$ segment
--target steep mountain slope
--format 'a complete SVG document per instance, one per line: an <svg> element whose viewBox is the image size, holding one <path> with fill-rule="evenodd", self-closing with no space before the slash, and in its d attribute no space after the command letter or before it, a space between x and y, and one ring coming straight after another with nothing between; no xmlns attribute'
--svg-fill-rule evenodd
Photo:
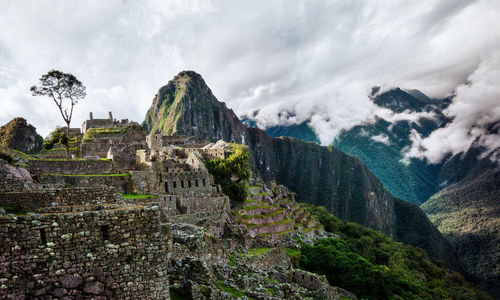
<svg viewBox="0 0 500 300"><path fill-rule="evenodd" d="M456 182L434 195L422 205L422 209L426 212L431 220L451 243L458 255L460 261L466 270L481 280L487 287L491 294L498 298L500 297L500 230L500 172L497 165L491 161L489 157L480 158L481 150L476 141L467 152L458 154L447 161L443 167L440 176L442 182Z"/></svg>
<svg viewBox="0 0 500 300"><path fill-rule="evenodd" d="M451 267L459 267L446 242L417 206L406 206L402 200L393 197L384 188L381 182L356 158L350 156L332 147L325 147L291 138L272 138L263 131L255 128L247 129L227 107L215 99L199 75L193 72L181 72L167 86L162 87L154 99L152 108L147 113L144 128L150 132L158 131L169 134L191 134L203 139L214 141L218 139L241 141L249 145L253 167L264 180L274 180L287 186L298 194L297 200L324 206L341 218L383 231L399 240L424 249L433 257L445 259ZM414 222L406 222L410 216ZM211 109L199 109L207 106ZM402 205L405 209L398 209Z"/></svg>
<svg viewBox="0 0 500 300"><path fill-rule="evenodd" d="M38 152L41 148L43 142L43 138L36 132L36 128L28 123L24 118L15 118L4 125L0 127L0 145L14 149L19 151L31 153Z"/></svg>

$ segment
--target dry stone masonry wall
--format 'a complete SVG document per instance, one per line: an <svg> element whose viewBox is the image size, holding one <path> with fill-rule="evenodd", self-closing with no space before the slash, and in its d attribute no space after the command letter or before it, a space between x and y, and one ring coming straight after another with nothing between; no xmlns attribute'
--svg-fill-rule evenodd
<svg viewBox="0 0 500 300"><path fill-rule="evenodd" d="M74 207L66 209L60 207L60 213L32 214L21 216L0 216L0 263L0 299L35 299L62 298L66 296L73 299L169 299L167 271L166 230L160 222L160 210L155 206L148 208L139 206L133 207L102 206L98 207L82 207L76 212Z"/></svg>
<svg viewBox="0 0 500 300"><path fill-rule="evenodd" d="M106 187L102 187L98 188L94 187L90 187L82 188L65 188L34 190L27 190L7 192L0 192L0 205L2 206L21 207L28 211L36 211L41 208L53 206L98 204L111 203L109 204L117 203L120 198L114 188Z"/></svg>

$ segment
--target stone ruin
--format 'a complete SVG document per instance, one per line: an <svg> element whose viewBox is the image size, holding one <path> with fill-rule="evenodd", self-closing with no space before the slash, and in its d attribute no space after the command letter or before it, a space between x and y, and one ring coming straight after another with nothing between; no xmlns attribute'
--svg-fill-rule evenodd
<svg viewBox="0 0 500 300"><path fill-rule="evenodd" d="M110 119L89 119L82 126L83 135L76 129L72 138L78 150L74 153L75 159L48 159L44 156L26 161L26 168L8 166L0 170L0 205L20 209L20 215L10 214L0 208L0 298L23 299L27 298L50 299L170 299L169 287L188 283L191 298L232 299L218 287L207 297L206 290L214 282L189 279L184 268L199 264L197 271L212 265L214 274L231 275L233 271L226 270L229 254L243 247L258 246L262 238L270 237L275 241L296 232L322 232L321 226L299 205L295 203L294 195L283 187L270 183L249 189L250 195L243 207L235 216L231 211L229 199L214 182L204 164L204 160L225 158L232 146L222 141L210 143L183 136L145 135L140 127L126 120L116 122L110 113ZM288 259L285 267L277 278L285 282L284 291L288 291L290 284L298 291L309 287L330 291L331 287L323 278L310 275L307 283L299 282ZM269 266L261 262L254 267L265 273ZM126 194L141 193L149 197L126 198ZM260 285L270 283L259 278ZM274 283L273 288L282 288Z"/></svg>

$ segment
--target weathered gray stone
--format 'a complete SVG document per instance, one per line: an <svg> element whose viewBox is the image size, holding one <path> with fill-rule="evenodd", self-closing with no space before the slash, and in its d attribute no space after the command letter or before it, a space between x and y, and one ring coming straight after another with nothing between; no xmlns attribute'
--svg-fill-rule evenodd
<svg viewBox="0 0 500 300"><path fill-rule="evenodd" d="M69 288L74 288L78 286L82 283L82 279L80 275L78 274L68 274L63 276L62 275L61 280L60 280L64 287Z"/></svg>
<svg viewBox="0 0 500 300"><path fill-rule="evenodd" d="M95 281L91 282L87 282L84 288L84 292L97 295L101 294L104 290L105 285L102 283L98 281Z"/></svg>

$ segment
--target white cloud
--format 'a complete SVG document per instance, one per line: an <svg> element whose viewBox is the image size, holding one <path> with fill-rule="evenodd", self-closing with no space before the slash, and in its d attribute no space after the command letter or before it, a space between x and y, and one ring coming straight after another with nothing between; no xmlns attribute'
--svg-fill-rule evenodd
<svg viewBox="0 0 500 300"><path fill-rule="evenodd" d="M376 142L382 143L386 145L391 145L390 140L388 136L384 134L380 134L375 136L373 136L369 138Z"/></svg>
<svg viewBox="0 0 500 300"><path fill-rule="evenodd" d="M456 154L467 150L473 141L480 137L478 144L487 148L487 153L500 149L500 137L497 130L487 129L500 120L500 48L484 57L475 72L469 76L467 84L463 84L457 87L455 101L443 112L454 120L446 126L435 131L428 137L423 139L415 132L412 136L412 147L406 155L409 157L428 158L430 162L437 163L448 153Z"/></svg>
<svg viewBox="0 0 500 300"><path fill-rule="evenodd" d="M0 27L8 29L0 31L0 123L4 123L17 116L24 116L45 135L61 120L49 99L34 99L27 90L43 74L53 68L76 75L88 87L88 96L76 108L73 125L78 126L87 118L89 111L105 115L111 109L116 117L142 121L156 91L181 70L192 69L202 74L216 96L241 116L259 110L257 117L263 126L280 122L301 122L311 118L311 124L323 144L329 144L340 131L374 119L375 108L366 95L373 85L383 85L416 88L431 96L444 96L464 82L477 67L481 58L500 46L500 2L492 0L365 1L361 0L343 1L231 1L227 0L205 1L59 1L42 0L38 1L0 1ZM282 111L293 113L292 118L275 118Z"/></svg>

